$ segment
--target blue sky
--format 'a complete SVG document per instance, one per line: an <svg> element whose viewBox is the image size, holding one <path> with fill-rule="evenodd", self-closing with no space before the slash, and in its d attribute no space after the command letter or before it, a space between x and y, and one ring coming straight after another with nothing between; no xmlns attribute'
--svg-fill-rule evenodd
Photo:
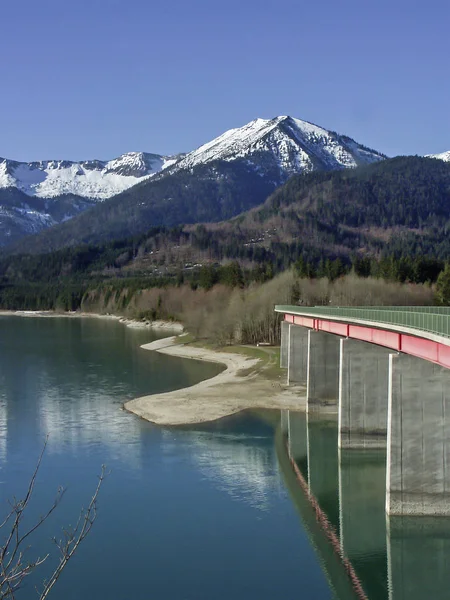
<svg viewBox="0 0 450 600"><path fill-rule="evenodd" d="M442 1L386 0L371 2L348 0L321 1L257 0L174 0L167 2L148 0L81 0L71 3L54 0L23 0L2 3L0 18L0 155L17 160L111 158L134 149L169 154L193 149L230 128L237 127L257 117L268 118L285 114L307 120L349 136L388 155L436 153L450 149L450 85L448 51L450 3Z"/></svg>

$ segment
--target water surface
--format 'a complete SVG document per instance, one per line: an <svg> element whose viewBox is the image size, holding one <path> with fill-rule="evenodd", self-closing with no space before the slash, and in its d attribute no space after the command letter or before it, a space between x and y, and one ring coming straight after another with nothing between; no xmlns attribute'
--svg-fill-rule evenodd
<svg viewBox="0 0 450 600"><path fill-rule="evenodd" d="M48 539L76 520L80 507L87 503L103 463L110 471L100 495L98 518L91 533L59 581L51 597L57 600L92 599L124 600L129 599L264 599L305 597L310 600L337 597L329 587L320 558L308 540L310 533L298 515L280 473L275 447L274 428L269 419L249 414L238 415L207 426L186 428L158 428L120 409L122 402L142 394L161 392L193 384L219 371L218 366L161 355L138 348L155 337L147 331L128 329L118 322L89 319L0 317L0 502L6 511L6 499L23 492L46 436L50 435L28 523L47 507L60 483L68 487L58 511L32 541L32 555L54 549ZM19 597L25 599L33 598L40 578L32 578Z"/></svg>
<svg viewBox="0 0 450 600"><path fill-rule="evenodd" d="M339 539L340 551L349 559L366 595L369 600L421 600L428 598L443 600L449 597L450 575L448 560L450 553L450 518L402 517L386 518L385 509L386 481L386 450L338 450L338 432L336 419L312 416L288 411L288 418L283 414L285 436L279 440L279 456L293 500L311 533L310 538L317 548L331 584L335 588L337 596L344 599L353 595L330 547L314 525L311 509L305 501L305 494L299 490L298 480L292 481L292 470L286 457L288 448L304 477L308 490L318 501Z"/></svg>

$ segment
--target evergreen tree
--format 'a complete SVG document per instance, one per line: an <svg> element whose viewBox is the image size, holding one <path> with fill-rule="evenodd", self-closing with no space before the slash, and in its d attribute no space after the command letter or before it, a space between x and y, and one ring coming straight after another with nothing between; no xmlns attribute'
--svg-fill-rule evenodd
<svg viewBox="0 0 450 600"><path fill-rule="evenodd" d="M450 263L446 263L444 270L439 274L436 284L436 299L439 304L446 305L450 305Z"/></svg>

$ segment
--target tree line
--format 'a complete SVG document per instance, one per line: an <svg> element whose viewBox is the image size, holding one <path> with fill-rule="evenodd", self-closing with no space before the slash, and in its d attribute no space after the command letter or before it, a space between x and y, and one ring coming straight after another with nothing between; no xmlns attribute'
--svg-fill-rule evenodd
<svg viewBox="0 0 450 600"><path fill-rule="evenodd" d="M177 288L187 285L192 290L210 290L217 285L232 289L244 289L254 284L263 284L273 279L278 274L272 263L263 263L247 269L236 260L222 265L217 263L200 265L184 270L175 270L161 274L103 276L88 271L73 269L60 276L51 275L52 267L36 273L34 280L30 281L24 276L27 270L4 272L0 279L0 308L12 310L50 310L73 311L80 310L87 295L95 289L105 300L105 306L113 297L115 310L126 311L130 298L142 290ZM352 259L322 259L318 262L309 261L301 256L293 265L293 271L299 279L322 279L332 282L351 274L360 279L369 278L388 282L432 285L444 281L444 273L450 277L450 265L440 260L423 257L396 257L392 255L379 259L357 256ZM39 266L38 257L33 257L31 271ZM441 295L439 301L446 303L447 294ZM154 318L161 316L153 311Z"/></svg>

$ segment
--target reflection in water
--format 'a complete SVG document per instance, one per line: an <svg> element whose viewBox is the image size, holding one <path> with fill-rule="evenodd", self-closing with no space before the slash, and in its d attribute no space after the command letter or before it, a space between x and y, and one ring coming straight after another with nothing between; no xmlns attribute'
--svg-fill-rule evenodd
<svg viewBox="0 0 450 600"><path fill-rule="evenodd" d="M139 344L151 340L149 332L126 329L120 323L63 319L0 318L0 463L0 511L12 493L20 494L32 470L47 432L51 436L39 476L29 518L36 519L52 501L59 484L69 487L63 501L47 526L32 541L32 550L41 555L55 551L50 538L74 520L92 492L101 464L105 462L110 472L101 493L98 518L93 531L55 589L54 600L78 600L82 598L181 600L294 598L300 588L309 600L325 600L332 597L304 529L300 526L289 498L280 484L273 441L273 426L257 418L241 415L203 427L160 429L119 409L122 402L138 395L161 392L192 384L219 371L218 366L159 355L139 349ZM18 600L32 598L49 562L18 596Z"/></svg>
<svg viewBox="0 0 450 600"><path fill-rule="evenodd" d="M385 512L386 458L385 450L348 450L338 451L336 422L316 418L312 419L306 414L287 411L280 420L290 454L295 460L309 486L309 490L317 500L338 533L342 552L350 561L369 600L421 600L425 598L442 599L449 597L450 581L450 571L447 566L450 553L450 518L395 517L387 518ZM331 586L342 600L353 597L342 581L342 574L325 549L316 530L311 540L320 553ZM284 443L280 446L286 454L286 447ZM306 511L303 506L302 519Z"/></svg>
<svg viewBox="0 0 450 600"><path fill-rule="evenodd" d="M340 558L330 543L330 541L319 523L316 513L307 495L303 490L292 467L289 454L299 466L299 452L294 456L291 452L292 448L306 448L306 444L295 444L293 430L298 434L302 432L306 435L306 418L304 414L290 411L282 411L282 426L276 433L276 445L278 458L285 484L289 491L293 502L299 513L303 525L308 534L309 540L319 559L323 571L328 581L334 600L349 600L356 599L352 584L346 572L343 568ZM283 427L284 416L290 423ZM302 464L308 464L305 457ZM306 481L305 471L301 470ZM289 424L291 428L291 435L289 436Z"/></svg>
<svg viewBox="0 0 450 600"><path fill-rule="evenodd" d="M404 600L443 599L450 597L450 576L448 564L450 553L450 520L446 518L438 518L390 517L387 522L388 540L388 568L389 576L390 600Z"/></svg>
<svg viewBox="0 0 450 600"><path fill-rule="evenodd" d="M189 439L194 446L192 457L202 473L217 484L218 489L224 491L232 497L246 502L255 508L265 511L269 510L271 506L270 501L274 490L281 492L282 485L276 459L272 445L261 443L267 440L267 436L212 432L189 432Z"/></svg>
<svg viewBox="0 0 450 600"><path fill-rule="evenodd" d="M309 489L325 512L331 524L339 534L338 458L337 453L337 425L336 420L322 420L307 415L308 465L308 481Z"/></svg>
<svg viewBox="0 0 450 600"><path fill-rule="evenodd" d="M109 448L108 453L116 459L127 460L130 467L137 467L140 459L139 448L141 433L141 427L137 419L131 420L125 432L123 426L123 420L124 416L119 408L120 403L111 403L111 396L107 393L97 392L93 398L83 395L77 402L61 400L60 390L49 388L47 393L37 399L38 420L40 429L49 435L48 453L54 453L62 455L70 451L76 451L79 446L90 447L94 445L105 445ZM117 410L111 411L113 405ZM104 418L107 413L108 419Z"/></svg>
<svg viewBox="0 0 450 600"><path fill-rule="evenodd" d="M0 394L0 464L6 461L7 455L7 442L8 420L8 416L7 403L5 398L3 394Z"/></svg>
<svg viewBox="0 0 450 600"><path fill-rule="evenodd" d="M140 345L157 336L151 331L127 328L116 322L88 319L57 319L0 317L2 336L0 342L0 380L1 384L0 437L0 456L6 452L6 422L8 417L11 442L27 435L27 428L34 429L37 423L40 432L39 445L49 436L47 454L61 454L106 445L109 453L135 464L139 461L142 427L138 420L128 418L128 426L124 428L124 420L128 417L118 409L125 400L151 392L162 392L198 382L206 376L212 376L221 370L220 366L170 358L141 349ZM167 376L167 364L172 366L171 377ZM30 441L35 437L30 429L28 433Z"/></svg>
<svg viewBox="0 0 450 600"><path fill-rule="evenodd" d="M308 499L300 489L286 453L285 440L311 491L317 498L338 533L342 549L350 559L370 600L410 600L447 598L450 576L445 564L450 551L449 519L389 519L387 528L384 510L385 454L347 451L337 454L337 421L312 419L301 413L284 413L275 441L279 462L293 505L280 483L271 426L244 414L203 427L162 430L119 410L120 404L130 397L185 386L217 372L217 367L140 351L139 344L150 340L148 332L128 330L117 323L62 319L28 319L0 318L0 500L19 490L32 470L46 433L50 433L50 441L36 490L36 514L51 501L58 484L69 484L69 491L49 530L33 547L47 551L50 538L72 519L89 496L102 462L112 470L104 489L94 535L87 539L81 555L60 581L54 599L105 598L112 600L155 598L177 600L293 598L300 593L309 600L333 598L348 600L355 596L339 557L319 526ZM332 591L328 587L310 545L315 549ZM27 600L35 594L32 585L20 597ZM110 569L117 563L117 547L120 551L121 569ZM299 527L293 504L298 510L304 527Z"/></svg>
<svg viewBox="0 0 450 600"><path fill-rule="evenodd" d="M348 557L370 598L387 598L387 565L386 542L385 492L386 472L386 453L380 450L340 450L339 455L339 510L341 547L344 555Z"/></svg>

